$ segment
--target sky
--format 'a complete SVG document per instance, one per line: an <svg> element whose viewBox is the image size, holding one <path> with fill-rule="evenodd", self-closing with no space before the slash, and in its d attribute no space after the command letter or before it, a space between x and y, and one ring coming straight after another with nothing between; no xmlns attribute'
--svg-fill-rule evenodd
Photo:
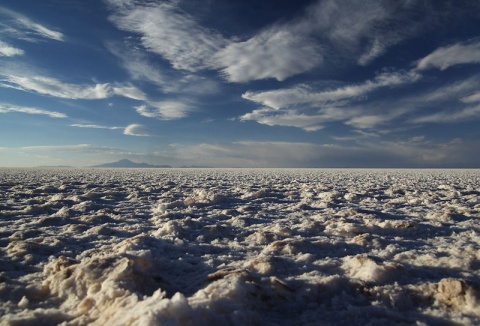
<svg viewBox="0 0 480 326"><path fill-rule="evenodd" d="M1 0L0 5L0 167L64 166L83 167L125 159L159 165L224 167L373 168L480 168L480 1L474 0L230 0L41 0Z"/></svg>

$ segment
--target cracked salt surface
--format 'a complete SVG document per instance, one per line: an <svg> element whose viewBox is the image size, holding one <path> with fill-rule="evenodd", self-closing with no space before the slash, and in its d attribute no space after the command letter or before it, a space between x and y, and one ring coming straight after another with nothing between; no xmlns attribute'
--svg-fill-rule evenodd
<svg viewBox="0 0 480 326"><path fill-rule="evenodd" d="M0 323L7 325L87 325L156 325L160 324L199 325L225 324L238 325L296 325L314 324L337 325L417 324L480 324L480 222L480 170L343 170L157 169L153 170L43 169L0 169Z"/></svg>

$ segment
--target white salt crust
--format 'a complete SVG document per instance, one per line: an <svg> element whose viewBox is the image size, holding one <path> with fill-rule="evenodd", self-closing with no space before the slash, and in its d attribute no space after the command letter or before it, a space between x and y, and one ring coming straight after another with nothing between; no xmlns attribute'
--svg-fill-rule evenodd
<svg viewBox="0 0 480 326"><path fill-rule="evenodd" d="M367 325L392 324L411 325L480 324L480 170L394 170L152 169L0 169L0 325L215 325Z"/></svg>

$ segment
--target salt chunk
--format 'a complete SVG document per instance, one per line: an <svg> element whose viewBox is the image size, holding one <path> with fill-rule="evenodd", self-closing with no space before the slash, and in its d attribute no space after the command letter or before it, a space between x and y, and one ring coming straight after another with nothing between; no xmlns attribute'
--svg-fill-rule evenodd
<svg viewBox="0 0 480 326"><path fill-rule="evenodd" d="M344 259L343 267L351 277L362 280L363 281L375 283L383 283L387 281L390 281L398 275L397 271L401 270L401 265L391 262L382 263L378 263L373 259L366 255L359 255L355 256L351 256Z"/></svg>
<svg viewBox="0 0 480 326"><path fill-rule="evenodd" d="M448 278L444 278L438 283L437 292L435 298L437 302L446 306L461 311L470 312L474 312L480 317L479 294L478 289L475 288L462 279Z"/></svg>
<svg viewBox="0 0 480 326"><path fill-rule="evenodd" d="M25 296L24 295L18 304L19 307L23 309L26 309L28 307L29 303L29 301L27 297Z"/></svg>

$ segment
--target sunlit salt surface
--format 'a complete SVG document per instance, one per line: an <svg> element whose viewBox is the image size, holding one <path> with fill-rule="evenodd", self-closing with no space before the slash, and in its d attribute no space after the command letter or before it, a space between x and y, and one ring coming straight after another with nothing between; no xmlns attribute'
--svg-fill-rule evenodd
<svg viewBox="0 0 480 326"><path fill-rule="evenodd" d="M393 325L480 324L480 170L278 170L154 169L134 170L70 169L0 169L0 272L0 323L7 325L159 325L299 325L312 324L335 325Z"/></svg>

